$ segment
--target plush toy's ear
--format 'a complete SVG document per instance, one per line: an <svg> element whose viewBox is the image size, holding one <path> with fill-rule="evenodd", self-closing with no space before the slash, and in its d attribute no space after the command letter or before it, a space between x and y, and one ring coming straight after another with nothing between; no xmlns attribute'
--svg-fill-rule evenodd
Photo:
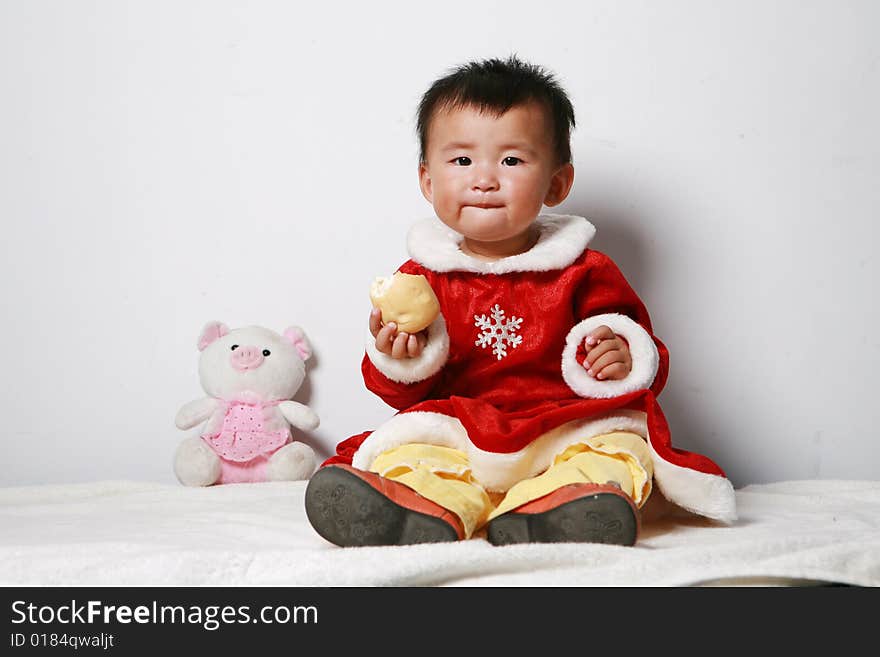
<svg viewBox="0 0 880 657"><path fill-rule="evenodd" d="M312 348L308 339L302 329L297 326L291 326L284 330L283 336L295 346L303 361L308 360L312 355Z"/></svg>
<svg viewBox="0 0 880 657"><path fill-rule="evenodd" d="M205 325L198 340L198 347L199 351L203 351L208 346L216 340L228 334L229 330L227 326L220 322L213 321Z"/></svg>

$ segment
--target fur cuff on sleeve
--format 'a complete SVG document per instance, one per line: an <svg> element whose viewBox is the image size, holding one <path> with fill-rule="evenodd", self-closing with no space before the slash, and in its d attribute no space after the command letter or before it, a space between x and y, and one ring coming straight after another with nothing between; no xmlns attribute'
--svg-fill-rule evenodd
<svg viewBox="0 0 880 657"><path fill-rule="evenodd" d="M440 371L447 361L449 353L449 337L447 332L444 318L441 314L427 329L428 333L427 343L423 351L418 357L398 360L380 352L376 349L374 337L369 332L366 341L366 351L370 360L377 369L389 379L396 382L408 384L424 380Z"/></svg>
<svg viewBox="0 0 880 657"><path fill-rule="evenodd" d="M571 389L581 397L590 398L611 398L649 387L657 374L659 363L659 353L651 336L637 323L625 315L617 314L604 314L589 317L577 324L568 334L562 357L562 373L564 379ZM589 375L584 367L577 359L578 348L582 345L587 335L601 325L607 325L617 334L625 338L629 345L633 363L631 373L621 380L599 380Z"/></svg>

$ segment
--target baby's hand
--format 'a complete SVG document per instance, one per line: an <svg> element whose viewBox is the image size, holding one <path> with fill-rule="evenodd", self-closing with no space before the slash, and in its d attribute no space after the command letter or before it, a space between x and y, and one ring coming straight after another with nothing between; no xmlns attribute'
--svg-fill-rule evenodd
<svg viewBox="0 0 880 657"><path fill-rule="evenodd" d="M632 360L627 341L616 334L605 324L594 329L585 339L585 347L587 354L583 364L589 375L601 380L617 380L625 378L632 370Z"/></svg>
<svg viewBox="0 0 880 657"><path fill-rule="evenodd" d="M404 332L398 333L396 324L392 321L382 327L381 322L381 310L373 308L370 314L369 323L370 331L375 339L375 345L378 351L395 359L415 358L421 354L427 342L426 330L414 335L410 335Z"/></svg>

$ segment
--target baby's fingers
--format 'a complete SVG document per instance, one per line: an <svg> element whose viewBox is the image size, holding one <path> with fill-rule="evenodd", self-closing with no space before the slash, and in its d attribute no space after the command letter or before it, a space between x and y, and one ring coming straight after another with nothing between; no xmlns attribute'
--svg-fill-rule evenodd
<svg viewBox="0 0 880 657"><path fill-rule="evenodd" d="M382 354L391 355L396 332L396 324L392 322L380 328L375 335L376 337L376 347Z"/></svg>
<svg viewBox="0 0 880 657"><path fill-rule="evenodd" d="M622 362L615 362L601 370L596 376L597 379L602 380L617 380L624 379L630 372L631 368Z"/></svg>
<svg viewBox="0 0 880 657"><path fill-rule="evenodd" d="M376 338L381 328L381 310L377 308L372 308L369 319L369 325L370 331L374 338Z"/></svg>
<svg viewBox="0 0 880 657"><path fill-rule="evenodd" d="M394 339L391 351L392 358L401 359L407 357L407 345L410 335L404 332L400 332Z"/></svg>
<svg viewBox="0 0 880 657"><path fill-rule="evenodd" d="M588 373L590 376L594 376L598 379L613 378L608 374L615 374L620 370L627 370L625 359L622 353L618 350L608 351L591 362L593 363L584 362L589 364ZM606 371L609 366L620 364L622 368L614 368L609 371Z"/></svg>
<svg viewBox="0 0 880 657"><path fill-rule="evenodd" d="M413 358L417 357L422 353L425 342L421 334L417 335L410 335L407 341L407 352L409 357Z"/></svg>
<svg viewBox="0 0 880 657"><path fill-rule="evenodd" d="M600 325L586 336L585 340L586 344L590 347L599 343L603 340L614 339L616 336L612 329L606 325Z"/></svg>
<svg viewBox="0 0 880 657"><path fill-rule="evenodd" d="M583 364L586 366L596 362L600 357L609 352L619 350L620 346L618 340L607 339L600 342L596 345L592 347L588 347L586 358Z"/></svg>

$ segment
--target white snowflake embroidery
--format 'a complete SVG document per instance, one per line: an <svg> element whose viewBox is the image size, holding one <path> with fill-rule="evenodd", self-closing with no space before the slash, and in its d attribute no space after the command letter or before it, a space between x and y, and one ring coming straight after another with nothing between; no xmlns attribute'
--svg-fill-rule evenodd
<svg viewBox="0 0 880 657"><path fill-rule="evenodd" d="M496 304L491 310L491 319L485 315L474 315L475 326L481 330L474 345L485 348L492 343L493 351L498 361L507 356L507 344L515 348L523 341L522 336L516 335L516 331L520 329L523 319L513 316L505 320L505 311Z"/></svg>

